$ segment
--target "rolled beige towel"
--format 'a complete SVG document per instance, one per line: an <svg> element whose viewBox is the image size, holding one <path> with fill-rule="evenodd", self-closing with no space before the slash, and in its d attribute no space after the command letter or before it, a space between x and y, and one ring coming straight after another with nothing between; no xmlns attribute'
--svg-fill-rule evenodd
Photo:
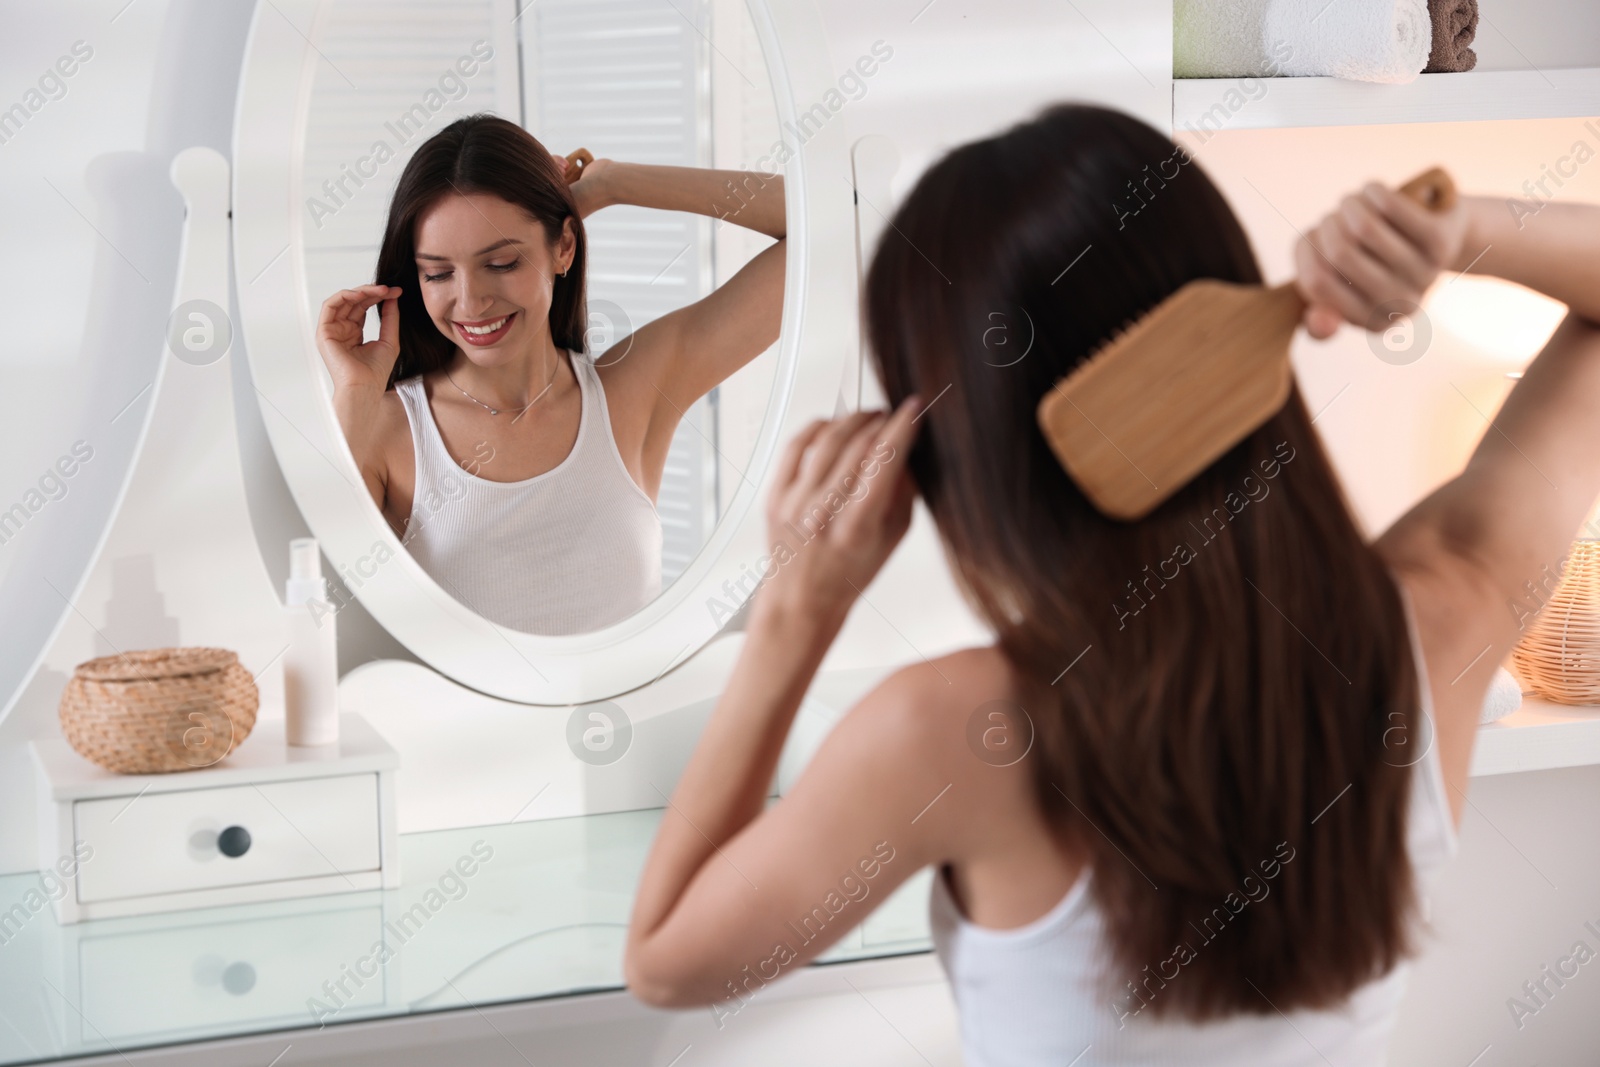
<svg viewBox="0 0 1600 1067"><path fill-rule="evenodd" d="M1478 0L1428 0L1429 14L1432 24L1432 43L1426 73L1461 72L1472 70L1476 62L1476 54L1470 46L1474 40L1479 19Z"/></svg>

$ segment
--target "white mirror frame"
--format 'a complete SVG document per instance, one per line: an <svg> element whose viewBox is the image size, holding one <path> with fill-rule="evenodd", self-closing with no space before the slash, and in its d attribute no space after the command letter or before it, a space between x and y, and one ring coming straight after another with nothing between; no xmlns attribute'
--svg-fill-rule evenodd
<svg viewBox="0 0 1600 1067"><path fill-rule="evenodd" d="M849 157L843 124L827 117L800 146L784 136L793 154L784 167L787 219L786 287L773 392L743 481L699 557L661 596L630 617L602 630L571 636L533 636L490 623L455 600L411 557L372 502L324 392L305 280L301 173L306 113L319 54L311 44L327 4L322 0L277 0L257 7L247 43L235 115L233 218L239 325L271 443L290 490L328 560L374 618L420 659L460 684L506 700L562 706L610 698L651 682L688 659L717 635L729 618L712 603L737 611L771 555L764 521L768 473L782 444L813 418L835 415L843 370L856 355L858 306ZM770 75L780 128L795 130L803 102L807 113L837 93L820 17L810 0L746 0Z"/></svg>

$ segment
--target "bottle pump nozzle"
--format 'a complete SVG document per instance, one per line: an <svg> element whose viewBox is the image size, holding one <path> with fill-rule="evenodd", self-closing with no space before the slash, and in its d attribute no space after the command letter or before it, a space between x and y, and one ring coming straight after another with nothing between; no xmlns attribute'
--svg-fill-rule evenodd
<svg viewBox="0 0 1600 1067"><path fill-rule="evenodd" d="M297 538L290 541L290 575L286 587L286 602L289 607L300 606L311 600L327 600L327 581L322 575L320 554L317 541L313 538Z"/></svg>

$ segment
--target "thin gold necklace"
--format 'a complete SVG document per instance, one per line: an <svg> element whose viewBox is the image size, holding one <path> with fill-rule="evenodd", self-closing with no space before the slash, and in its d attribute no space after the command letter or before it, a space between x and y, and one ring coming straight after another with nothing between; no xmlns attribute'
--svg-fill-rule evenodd
<svg viewBox="0 0 1600 1067"><path fill-rule="evenodd" d="M552 371L548 382L541 392L520 409L518 415L522 414L542 397L552 385L560 360L558 353L552 363ZM477 399L454 382L446 370L447 380L470 400L489 411L492 416L496 416L501 413L501 409L497 409Z"/></svg>

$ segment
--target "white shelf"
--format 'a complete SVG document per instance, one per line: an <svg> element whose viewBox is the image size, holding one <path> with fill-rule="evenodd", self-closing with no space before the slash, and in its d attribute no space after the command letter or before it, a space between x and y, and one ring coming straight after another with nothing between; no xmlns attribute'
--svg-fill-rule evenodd
<svg viewBox="0 0 1600 1067"><path fill-rule="evenodd" d="M51 799L61 801L152 794L236 785L396 770L399 762L398 754L361 715L347 712L340 715L340 740L335 744L313 747L287 746L283 718L261 719L234 751L214 765L181 772L140 775L118 774L95 765L74 751L63 737L44 738L31 743L38 766L47 773Z"/></svg>
<svg viewBox="0 0 1600 1067"><path fill-rule="evenodd" d="M1471 766L1471 775L1480 776L1600 764L1600 706L1567 706L1528 696L1519 710L1503 719L1480 728Z"/></svg>
<svg viewBox="0 0 1600 1067"><path fill-rule="evenodd" d="M1568 69L1488 71L1420 75L1415 82L1402 86L1328 78L1184 79L1173 82L1173 133L1215 132L1219 130L1600 116L1600 66Z"/></svg>

